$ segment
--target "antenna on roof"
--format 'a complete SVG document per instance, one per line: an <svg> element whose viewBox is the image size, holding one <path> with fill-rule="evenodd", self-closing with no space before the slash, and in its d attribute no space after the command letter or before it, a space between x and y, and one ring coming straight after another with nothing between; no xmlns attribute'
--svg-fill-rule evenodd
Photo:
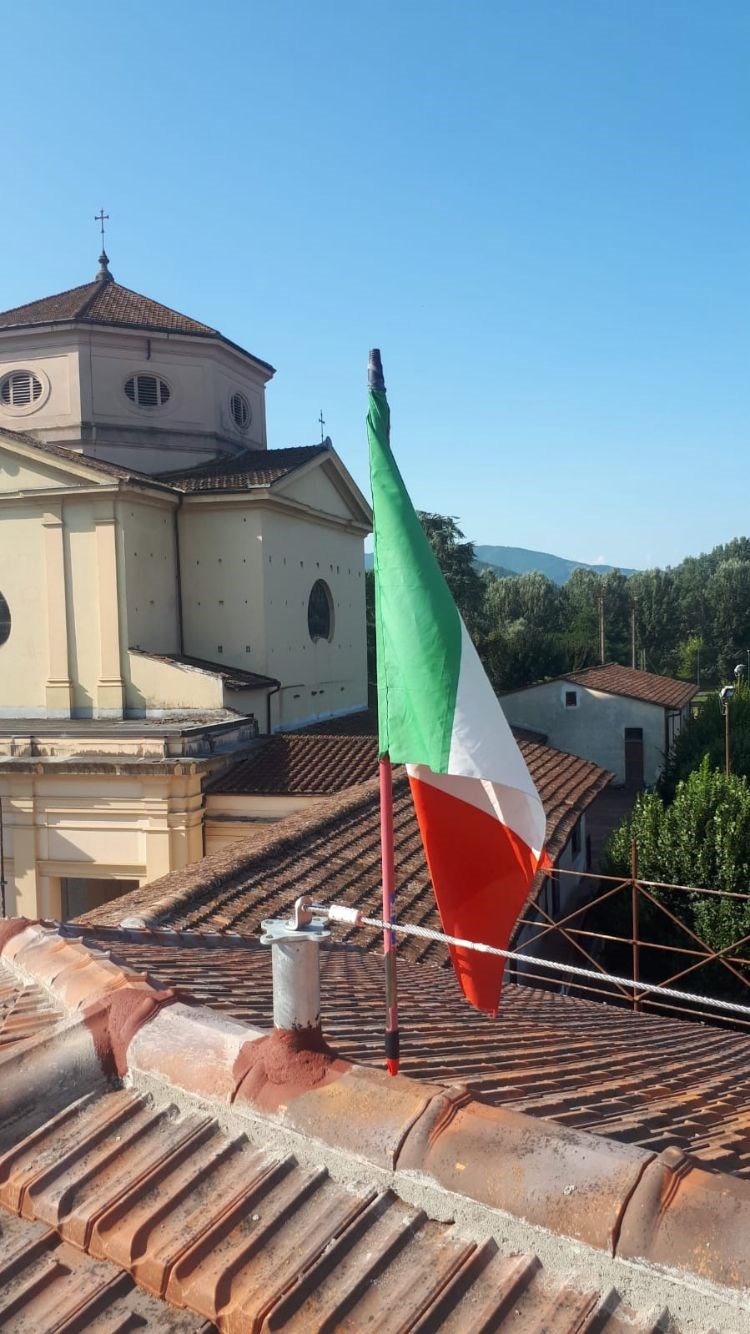
<svg viewBox="0 0 750 1334"><path fill-rule="evenodd" d="M99 258L99 262L100 268L96 275L96 281L105 282L113 282L113 276L109 270L109 260L105 250L104 239L105 229L104 224L109 218L102 207L97 215L94 215L94 220L100 223L102 243L102 249Z"/></svg>

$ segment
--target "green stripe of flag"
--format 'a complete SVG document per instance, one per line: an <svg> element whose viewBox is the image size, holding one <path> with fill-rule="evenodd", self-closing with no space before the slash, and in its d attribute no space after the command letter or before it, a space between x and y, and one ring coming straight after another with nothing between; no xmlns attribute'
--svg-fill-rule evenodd
<svg viewBox="0 0 750 1334"><path fill-rule="evenodd" d="M374 518L376 640L380 754L388 753L394 763L426 764L435 772L447 772L460 667L461 625L458 611L408 495L389 446L390 420L386 392L370 389L367 422Z"/></svg>

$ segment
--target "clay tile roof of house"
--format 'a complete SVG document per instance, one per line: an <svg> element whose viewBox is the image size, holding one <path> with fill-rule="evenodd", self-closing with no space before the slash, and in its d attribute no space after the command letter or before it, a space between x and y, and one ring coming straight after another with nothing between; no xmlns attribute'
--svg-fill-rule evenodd
<svg viewBox="0 0 750 1334"><path fill-rule="evenodd" d="M215 339L237 347L213 328L119 284L107 274L104 280L100 278L77 287L5 311L0 313L0 330L61 323L74 323L145 330L156 333L173 334ZM272 371L271 365L253 356L253 360Z"/></svg>
<svg viewBox="0 0 750 1334"><path fill-rule="evenodd" d="M237 843L91 911L80 919L88 924L117 925L126 917L136 916L148 924L166 924L193 929L255 934L263 918L285 911L297 894L312 894L320 901L338 901L377 915L381 901L379 798L377 777L332 797L328 802L287 818L249 844ZM579 817L611 779L610 773L587 761L535 742L520 745L547 812L547 850L553 862L564 848ZM404 920L439 929L440 925L407 780L402 769L394 775L394 838L399 912ZM438 942L409 939L400 947L410 958L446 961L447 949ZM325 737L318 737L320 772L334 773ZM370 932L368 947L379 949L378 934ZM346 757L349 740L338 738L339 749ZM535 896L543 880L540 874L532 892ZM371 764L375 769L376 753L370 750Z"/></svg>
<svg viewBox="0 0 750 1334"><path fill-rule="evenodd" d="M378 770L378 746L375 736L282 733L260 740L251 754L214 779L207 790L216 794L321 794L334 793L371 780Z"/></svg>
<svg viewBox="0 0 750 1334"><path fill-rule="evenodd" d="M307 462L330 449L330 440L324 444L264 450L250 448L224 459L213 459L187 470L157 473L158 479L183 492L243 491L258 487L268 487Z"/></svg>
<svg viewBox="0 0 750 1334"><path fill-rule="evenodd" d="M143 656L167 663L213 674L221 677L227 689L238 691L269 687L275 687L280 684L277 679L247 670L231 667L188 655L180 654L156 654L139 648L134 650Z"/></svg>
<svg viewBox="0 0 750 1334"><path fill-rule="evenodd" d="M624 696L659 705L667 709L681 709L697 694L697 688L694 684L612 663L608 663L568 675L562 678L593 690Z"/></svg>
<svg viewBox="0 0 750 1334"><path fill-rule="evenodd" d="M551 1334L736 1331L741 1327L750 1277L750 1181L707 1171L673 1147L661 1154L508 1108L477 1103L465 1088L386 1074L345 1058L321 1040L257 1028L211 1009L52 927L17 920L0 923L0 969L16 983L41 985L60 1012L60 1024L0 1054L0 1327L10 1330L262 1330L378 1329L382 1334L545 1329Z"/></svg>

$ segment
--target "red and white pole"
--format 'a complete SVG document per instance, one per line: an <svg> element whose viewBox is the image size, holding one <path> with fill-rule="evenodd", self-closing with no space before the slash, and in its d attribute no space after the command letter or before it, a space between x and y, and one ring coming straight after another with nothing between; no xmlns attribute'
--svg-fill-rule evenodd
<svg viewBox="0 0 750 1334"><path fill-rule="evenodd" d="M392 779L392 770L389 756L385 755L379 761L381 848L383 921L394 922L395 884ZM385 1047L386 1067L389 1075L397 1075L399 1068L399 1039L396 952L396 937L393 931L384 928L384 952L386 1007Z"/></svg>

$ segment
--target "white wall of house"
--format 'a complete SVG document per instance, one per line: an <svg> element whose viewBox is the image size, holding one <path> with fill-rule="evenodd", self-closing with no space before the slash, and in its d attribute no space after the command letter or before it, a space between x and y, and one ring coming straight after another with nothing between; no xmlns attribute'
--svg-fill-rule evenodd
<svg viewBox="0 0 750 1334"><path fill-rule="evenodd" d="M592 761L613 773L617 783L625 783L625 729L641 729L643 733L645 784L655 783L664 764L666 715L669 711L660 706L623 696L596 691L567 681L556 680L502 696L500 703L510 723L544 732L550 745ZM576 694L576 707L566 706L566 695ZM687 707L677 721L677 731L687 715Z"/></svg>

